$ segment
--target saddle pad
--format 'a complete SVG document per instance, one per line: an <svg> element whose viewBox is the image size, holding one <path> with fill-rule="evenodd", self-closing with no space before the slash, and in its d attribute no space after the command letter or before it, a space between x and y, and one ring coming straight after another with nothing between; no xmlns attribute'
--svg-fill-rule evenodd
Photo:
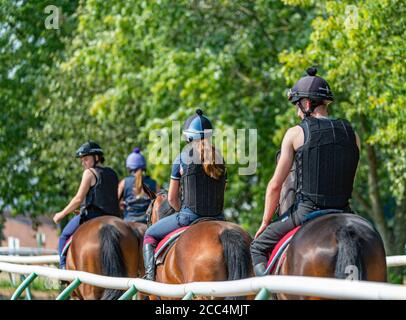
<svg viewBox="0 0 406 320"><path fill-rule="evenodd" d="M67 254L68 249L72 241L73 237L72 235L66 242L64 246L62 251L61 256L66 256Z"/></svg>
<svg viewBox="0 0 406 320"><path fill-rule="evenodd" d="M177 229L165 236L159 243L154 252L155 254L155 258L157 261L157 259L169 246L174 243L177 238L187 229L189 228L189 226L185 226Z"/></svg>
<svg viewBox="0 0 406 320"><path fill-rule="evenodd" d="M266 272L266 274L268 274L272 272L276 263L281 256L284 251L289 244L291 240L296 233L300 228L302 226L298 226L287 233L277 244L273 250L268 261Z"/></svg>

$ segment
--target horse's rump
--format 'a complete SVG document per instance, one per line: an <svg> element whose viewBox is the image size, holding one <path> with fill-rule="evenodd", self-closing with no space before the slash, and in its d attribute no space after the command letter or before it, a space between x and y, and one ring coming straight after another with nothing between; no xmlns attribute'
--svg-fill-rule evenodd
<svg viewBox="0 0 406 320"><path fill-rule="evenodd" d="M251 240L250 236L241 228L237 225L233 223L222 221L203 221L196 224L192 225L185 231L181 235L174 245L170 248L164 263L157 267L157 281L167 283L185 283L195 281L220 281L246 278L252 275L252 267L250 253L249 249Z"/></svg>
<svg viewBox="0 0 406 320"><path fill-rule="evenodd" d="M138 274L139 240L128 225L122 219L112 216L102 216L88 221L81 225L75 233L70 247L68 251L67 262L67 269L83 271L108 276L136 277ZM84 284L81 284L76 291L76 295L80 298L85 299L117 299L122 293L121 291L99 288Z"/></svg>
<svg viewBox="0 0 406 320"><path fill-rule="evenodd" d="M281 270L282 275L312 276L338 278L352 278L361 280L385 282L387 269L385 252L383 242L379 234L367 220L357 215L348 213L339 213L323 216L304 224L294 236L286 253L286 258Z"/></svg>

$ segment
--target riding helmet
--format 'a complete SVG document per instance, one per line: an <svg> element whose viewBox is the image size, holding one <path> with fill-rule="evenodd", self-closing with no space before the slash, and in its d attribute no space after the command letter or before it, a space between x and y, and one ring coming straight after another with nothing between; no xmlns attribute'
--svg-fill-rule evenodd
<svg viewBox="0 0 406 320"><path fill-rule="evenodd" d="M184 126L183 133L188 141L190 142L194 140L199 140L204 138L211 137L213 128L210 121L207 117L203 115L203 111L200 109L196 109L196 115L190 116L185 122Z"/></svg>
<svg viewBox="0 0 406 320"><path fill-rule="evenodd" d="M311 67L306 70L307 76L303 77L289 90L288 95L288 99L292 104L296 104L301 98L309 98L316 106L320 104L323 100L333 101L334 97L329 85L326 80L318 76L316 76L317 72L317 67Z"/></svg>
<svg viewBox="0 0 406 320"><path fill-rule="evenodd" d="M82 157L88 155L103 155L103 151L101 147L95 142L91 141L88 141L80 146L78 150L76 152L76 157Z"/></svg>
<svg viewBox="0 0 406 320"><path fill-rule="evenodd" d="M135 170L141 169L145 170L146 168L146 161L143 155L140 153L140 149L136 147L136 148L133 149L132 153L129 154L126 160L126 168L127 168L132 171L137 171Z"/></svg>

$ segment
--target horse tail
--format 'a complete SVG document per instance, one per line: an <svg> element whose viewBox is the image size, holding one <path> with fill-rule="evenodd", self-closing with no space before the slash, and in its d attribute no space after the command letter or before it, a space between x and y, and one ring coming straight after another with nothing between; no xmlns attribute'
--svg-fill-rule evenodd
<svg viewBox="0 0 406 320"><path fill-rule="evenodd" d="M360 247L360 239L354 227L352 226L344 226L339 228L336 232L336 236L338 247L337 257L335 269L335 277L337 278L344 279L353 276L355 280L364 280L364 274L362 262L362 257Z"/></svg>
<svg viewBox="0 0 406 320"><path fill-rule="evenodd" d="M224 257L226 262L228 273L228 280L234 280L246 278L250 277L251 259L249 245L247 245L246 238L242 231L235 229L225 229L220 235L220 240L222 244L223 248ZM230 297L230 299L237 299L237 297Z"/></svg>
<svg viewBox="0 0 406 320"><path fill-rule="evenodd" d="M99 238L101 245L100 256L101 254L101 267L103 275L115 277L126 277L127 273L123 256L120 245L120 240L121 236L119 231L112 225L106 224L100 230L99 234ZM101 299L104 300L116 300L122 295L124 291L120 290L112 289L106 289Z"/></svg>

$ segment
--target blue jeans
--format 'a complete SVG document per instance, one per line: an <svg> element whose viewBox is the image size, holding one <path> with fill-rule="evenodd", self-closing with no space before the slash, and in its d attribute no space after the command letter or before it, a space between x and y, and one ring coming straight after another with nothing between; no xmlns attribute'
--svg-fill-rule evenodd
<svg viewBox="0 0 406 320"><path fill-rule="evenodd" d="M151 243L155 242L155 244L164 238L168 234L173 231L181 227L187 226L199 218L202 218L202 216L196 214L188 208L184 207L178 212L162 219L157 222L148 228L145 233L144 239L147 240L147 243ZM222 213L212 217L218 219L224 219L224 214ZM151 237L152 238L156 241L152 241ZM144 240L144 244L146 243Z"/></svg>
<svg viewBox="0 0 406 320"><path fill-rule="evenodd" d="M74 233L77 230L81 223L81 215L77 215L71 219L68 223L63 230L59 239L58 249L58 253L60 257L60 268L64 269L66 265L66 255L62 255L62 251L65 245L68 240ZM88 213L88 214L85 219L87 221L93 218L100 216L100 214L98 213Z"/></svg>

